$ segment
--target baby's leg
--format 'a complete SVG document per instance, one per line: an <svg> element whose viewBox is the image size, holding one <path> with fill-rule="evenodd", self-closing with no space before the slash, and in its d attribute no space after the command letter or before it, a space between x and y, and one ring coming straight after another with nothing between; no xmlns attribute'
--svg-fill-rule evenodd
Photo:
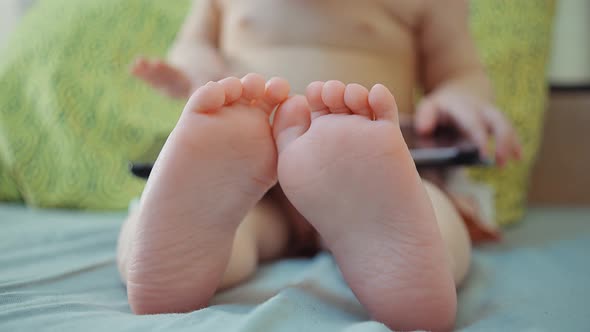
<svg viewBox="0 0 590 332"><path fill-rule="evenodd" d="M442 238L446 247L450 266L456 286L459 286L465 277L469 268L471 257L471 242L465 225L460 215L453 204L444 192L430 182L423 180L424 187L431 201Z"/></svg>
<svg viewBox="0 0 590 332"><path fill-rule="evenodd" d="M256 75L248 75L241 81L235 78L205 85L192 96L158 158L143 195L134 227L129 227L129 249L124 268L130 305L135 313L185 312L205 307L219 286L229 263L238 226L276 181L276 150L269 123L269 113L288 97L289 87L285 80L274 79L265 84L264 79ZM240 237L235 245L252 245L250 237ZM245 226L241 231L246 234L254 232Z"/></svg>
<svg viewBox="0 0 590 332"><path fill-rule="evenodd" d="M345 279L359 300L374 318L397 330L443 330L452 328L456 310L456 294L451 261L437 223L437 215L443 219L446 214L444 203L433 209L433 205L444 201L431 189L432 199L428 195L401 134L394 98L385 87L377 85L370 92L358 85L347 85L332 81L326 83L318 82L311 84L307 92L307 99L295 98L284 103L277 111L274 124L274 134L279 152L278 177L285 194L306 219L316 228L335 258Z"/></svg>

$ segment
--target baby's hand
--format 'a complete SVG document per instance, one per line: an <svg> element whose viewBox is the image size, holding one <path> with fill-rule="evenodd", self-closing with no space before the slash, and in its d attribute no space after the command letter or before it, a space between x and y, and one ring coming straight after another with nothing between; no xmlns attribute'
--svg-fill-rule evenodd
<svg viewBox="0 0 590 332"><path fill-rule="evenodd" d="M426 135L431 135L438 125L453 125L463 133L475 141L479 148L482 157L486 157L488 153L488 141L491 135L495 140L495 158L498 165L503 166L511 159L520 159L522 152L521 147L514 129L504 115L492 105L465 93L447 91L427 96L419 103L415 116L415 127L419 134Z"/></svg>
<svg viewBox="0 0 590 332"><path fill-rule="evenodd" d="M192 85L190 79L182 72L162 60L153 60L142 57L139 57L131 67L131 73L135 76L141 79L156 89L173 98L180 98L178 99L188 98L192 92Z"/></svg>

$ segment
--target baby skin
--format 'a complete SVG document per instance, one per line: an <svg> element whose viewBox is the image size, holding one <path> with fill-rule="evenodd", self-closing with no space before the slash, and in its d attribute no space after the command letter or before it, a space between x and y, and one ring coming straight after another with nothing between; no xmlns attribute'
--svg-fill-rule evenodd
<svg viewBox="0 0 590 332"><path fill-rule="evenodd" d="M251 274L259 260L278 258L287 244L287 230L280 211L260 200L270 188L279 182L289 200L317 230L339 266L346 281L373 318L397 329L416 329L443 330L452 327L456 308L456 294L451 259L441 236L431 199L419 176L400 131L396 102L387 88L376 84L370 91L357 84L345 85L339 81L315 82L307 87L306 96L289 96L289 85L284 79L274 78L267 82L259 75L249 74L242 79L230 78L208 83L193 94L158 158L142 198L139 214L127 222L122 232L119 256L120 268L127 285L131 308L137 313L185 312L205 307L218 289L233 285ZM269 123L269 115L278 106L273 124Z"/></svg>
<svg viewBox="0 0 590 332"><path fill-rule="evenodd" d="M324 245L333 255L348 285L373 318L396 330L451 330L456 312L456 287L468 272L471 244L462 219L447 195L419 177L399 129L398 110L412 114L416 130L423 135L432 134L439 125L453 125L477 144L483 157L488 155L488 140L495 139L494 157L499 166L521 155L514 128L494 105L491 87L468 30L468 2L464 0L326 0L320 1L196 0L165 59L138 58L131 73L168 96L189 101L156 162L136 213L131 214L121 230L118 253L119 268L127 288L131 309L138 314L185 312L205 307L217 290L233 286L251 277L260 262L281 258L293 251L296 220L306 219L320 235ZM253 72L280 77L268 81ZM425 93L415 105L416 87Z"/></svg>

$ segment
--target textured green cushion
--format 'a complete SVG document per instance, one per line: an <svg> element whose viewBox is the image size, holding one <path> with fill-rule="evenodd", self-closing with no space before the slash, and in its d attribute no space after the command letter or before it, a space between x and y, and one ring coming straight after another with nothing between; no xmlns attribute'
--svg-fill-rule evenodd
<svg viewBox="0 0 590 332"><path fill-rule="evenodd" d="M166 136L173 127L182 108L182 103L174 102L160 96L128 74L127 67L138 54L164 55L187 12L189 0L169 2L154 0L90 0L84 1L42 0L32 9L9 45L0 62L0 199L11 200L22 199L33 206L105 209L126 207L130 199L142 192L143 182L132 177L127 170L127 160L154 160ZM544 76L546 59L548 54L553 2L537 0L474 0L472 4L473 30L496 87L499 104L516 124L525 146L525 161L502 171L476 172L475 176L489 181L497 187L498 216L501 222L516 220L522 214L528 175L538 144L546 95Z"/></svg>
<svg viewBox="0 0 590 332"><path fill-rule="evenodd" d="M96 0L90 1L42 0L31 10L9 44L0 61L0 186L0 199L7 200L23 199L30 205L45 207L66 207L100 209L125 208L132 197L137 196L143 188L143 181L134 178L128 173L127 160L153 160L179 115L183 105L160 96L128 74L128 66L138 54L164 55L187 11L189 0L169 2L154 0Z"/></svg>
<svg viewBox="0 0 590 332"><path fill-rule="evenodd" d="M478 44L481 56L491 76L496 94L498 105L512 121L517 130L524 148L524 157L521 162L512 164L505 169L476 170L472 172L473 176L493 185L496 190L496 216L498 222L505 224L519 220L525 211L529 176L541 139L543 118L547 96L546 74L550 45L554 7L554 0L472 0L471 5L471 24L474 37Z"/></svg>

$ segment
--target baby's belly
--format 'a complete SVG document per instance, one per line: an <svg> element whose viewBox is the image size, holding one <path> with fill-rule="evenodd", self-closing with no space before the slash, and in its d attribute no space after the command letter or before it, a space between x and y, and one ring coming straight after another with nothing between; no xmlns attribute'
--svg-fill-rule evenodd
<svg viewBox="0 0 590 332"><path fill-rule="evenodd" d="M410 56L375 55L360 51L352 51L335 48L279 47L267 47L235 50L225 56L238 76L250 72L257 72L268 77L279 76L286 78L291 83L293 93L303 93L310 82L317 81L338 80L348 83L357 83L370 88L375 84L380 83L388 87L395 95L400 111L411 112L413 108L414 89L416 81L414 59Z"/></svg>

